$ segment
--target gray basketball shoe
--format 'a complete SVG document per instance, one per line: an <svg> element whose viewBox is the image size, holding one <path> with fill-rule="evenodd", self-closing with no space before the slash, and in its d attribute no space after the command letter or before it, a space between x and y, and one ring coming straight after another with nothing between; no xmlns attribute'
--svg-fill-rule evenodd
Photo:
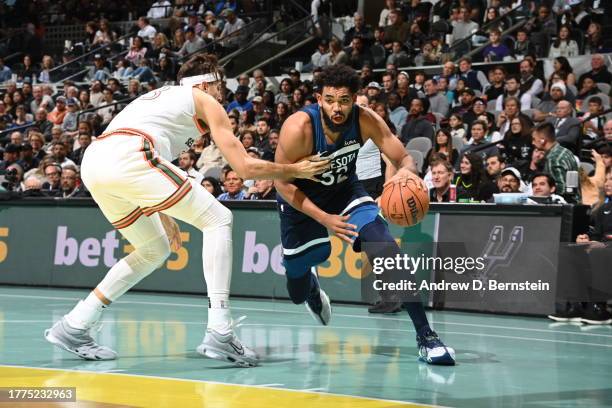
<svg viewBox="0 0 612 408"><path fill-rule="evenodd" d="M220 332L211 328L207 328L206 334L202 342L197 348L197 352L202 355L217 360L230 362L241 367L253 367L258 365L259 359L258 355L251 349L243 345L234 332L234 328L237 328L245 317L244 315L235 321L231 321L227 332Z"/></svg>
<svg viewBox="0 0 612 408"><path fill-rule="evenodd" d="M45 330L44 335L47 341L86 360L113 360L117 358L116 352L107 347L97 344L89 333L91 328L87 329L79 329L71 327L64 317L57 322L49 329Z"/></svg>

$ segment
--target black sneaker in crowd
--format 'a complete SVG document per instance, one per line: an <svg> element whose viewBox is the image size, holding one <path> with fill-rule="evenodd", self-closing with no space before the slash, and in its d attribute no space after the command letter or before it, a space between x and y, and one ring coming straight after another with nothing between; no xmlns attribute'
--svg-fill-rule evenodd
<svg viewBox="0 0 612 408"><path fill-rule="evenodd" d="M392 314L397 313L401 311L401 302L383 302L381 301L368 308L368 313L381 314Z"/></svg>
<svg viewBox="0 0 612 408"><path fill-rule="evenodd" d="M549 319L559 322L581 322L584 312L582 307L580 303L566 303L566 304L557 308L557 312L548 316Z"/></svg>
<svg viewBox="0 0 612 408"><path fill-rule="evenodd" d="M595 325L604 325L612 323L612 315L607 311L605 303L589 303L584 311L583 315L581 319L583 323Z"/></svg>

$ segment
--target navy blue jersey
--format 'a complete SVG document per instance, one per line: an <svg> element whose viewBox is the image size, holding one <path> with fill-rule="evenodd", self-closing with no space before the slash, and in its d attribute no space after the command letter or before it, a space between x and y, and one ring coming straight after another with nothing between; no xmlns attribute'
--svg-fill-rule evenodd
<svg viewBox="0 0 612 408"><path fill-rule="evenodd" d="M347 120L349 125L334 144L328 144L323 129L320 105L314 104L301 109L308 114L312 125L313 147L311 154L316 154L320 153L322 157L328 157L332 160L330 170L316 177L319 181L296 179L294 183L307 197L316 202L324 201L335 196L338 192L346 190L346 184L359 182L356 175L356 164L358 152L363 143L359 123L359 107L354 105L350 116ZM284 201L279 196L279 201Z"/></svg>

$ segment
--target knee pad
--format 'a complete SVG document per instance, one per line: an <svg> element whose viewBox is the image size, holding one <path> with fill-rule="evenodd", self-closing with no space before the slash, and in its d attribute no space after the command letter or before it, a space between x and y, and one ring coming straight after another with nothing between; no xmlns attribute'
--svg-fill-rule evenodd
<svg viewBox="0 0 612 408"><path fill-rule="evenodd" d="M144 243L135 246L134 251L128 255L125 259L127 263L134 271L143 276L141 278L149 274L154 270L161 266L170 255L171 251L168 239L166 236L159 236Z"/></svg>
<svg viewBox="0 0 612 408"><path fill-rule="evenodd" d="M296 279L308 275L310 272L311 267L315 266L326 261L331 253L331 246L329 242L315 247L296 255L288 257L287 256L283 257L283 264L286 270L286 276L290 279Z"/></svg>

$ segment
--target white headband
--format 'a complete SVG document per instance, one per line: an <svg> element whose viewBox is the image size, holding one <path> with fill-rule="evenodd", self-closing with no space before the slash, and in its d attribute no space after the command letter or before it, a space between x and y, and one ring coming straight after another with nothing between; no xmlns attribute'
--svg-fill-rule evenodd
<svg viewBox="0 0 612 408"><path fill-rule="evenodd" d="M222 79L214 73L209 73L207 74L199 75L181 78L180 83L181 86L191 86L206 82L208 83L220 81Z"/></svg>

